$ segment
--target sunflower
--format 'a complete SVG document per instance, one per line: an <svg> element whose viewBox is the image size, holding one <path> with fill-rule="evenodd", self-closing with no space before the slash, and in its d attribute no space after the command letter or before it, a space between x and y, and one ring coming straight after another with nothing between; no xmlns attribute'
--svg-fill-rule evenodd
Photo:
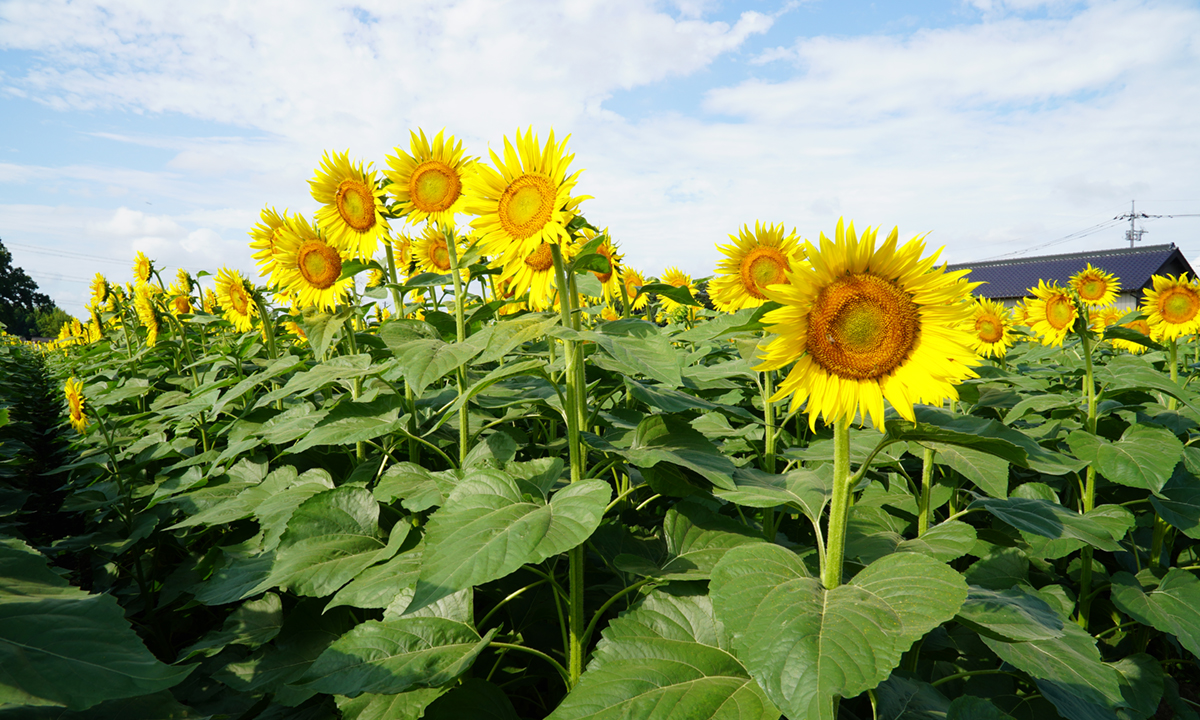
<svg viewBox="0 0 1200 720"><path fill-rule="evenodd" d="M968 322L967 330L972 339L972 346L979 355L997 358L1004 356L1014 341L1011 331L1012 323L1010 313L1001 303L984 298L977 298L973 304L971 317Z"/></svg>
<svg viewBox="0 0 1200 720"><path fill-rule="evenodd" d="M665 269L660 279L664 283L676 287L687 288L693 295L697 289L690 276L684 273L674 266ZM669 314L680 308L691 308L660 294L659 298L662 303L664 311Z"/></svg>
<svg viewBox="0 0 1200 720"><path fill-rule="evenodd" d="M372 268L367 272L366 288L374 288L381 287L385 281L385 275L382 269L376 268Z"/></svg>
<svg viewBox="0 0 1200 720"><path fill-rule="evenodd" d="M1123 349L1134 354L1140 354L1144 353L1149 349L1145 345L1138 343L1114 338L1112 341L1114 347ZM1140 318L1123 324L1120 326L1137 332L1149 337L1151 336L1151 327L1145 318Z"/></svg>
<svg viewBox="0 0 1200 720"><path fill-rule="evenodd" d="M601 319L605 321L614 321L620 318L620 314L610 305L606 304L601 311Z"/></svg>
<svg viewBox="0 0 1200 720"><path fill-rule="evenodd" d="M1035 297L1026 301L1027 313L1026 321L1029 327L1040 336L1041 342L1049 347L1061 345L1072 328L1078 315L1077 309L1068 289L1054 284L1047 285L1044 280L1039 280L1039 287L1029 289Z"/></svg>
<svg viewBox="0 0 1200 720"><path fill-rule="evenodd" d="M173 315L192 314L194 311L191 302L190 296L183 294L174 294L170 299L169 306Z"/></svg>
<svg viewBox="0 0 1200 720"><path fill-rule="evenodd" d="M141 251L137 251L133 268L135 278L139 284L148 284L153 270L153 266L150 260Z"/></svg>
<svg viewBox="0 0 1200 720"><path fill-rule="evenodd" d="M447 242L447 232L440 227L431 223L424 228L421 236L411 244L411 259L415 266L415 271L442 274L451 274L452 265ZM457 256L461 258L464 249L461 238L454 234L451 229L450 233L455 239ZM469 268L461 267L460 272L464 281L469 278Z"/></svg>
<svg viewBox="0 0 1200 720"><path fill-rule="evenodd" d="M103 336L102 325L97 320L93 319L87 326L86 331L86 339L88 343L93 343L99 341Z"/></svg>
<svg viewBox="0 0 1200 720"><path fill-rule="evenodd" d="M919 236L897 249L898 232L895 228L880 248L876 249L876 232L868 227L858 239L852 223L846 227L839 219L834 242L821 234L819 250L807 241L804 248L810 263L795 263L786 283L773 283L764 288L766 298L784 306L763 316L767 331L776 335L767 345L758 370L770 370L796 363L771 400L790 398L793 412L806 400L810 426L814 428L819 415L831 424L869 415L874 426L882 429L885 397L902 417L914 421L913 403L937 403L957 397L956 384L976 374L970 369L981 361L971 349L972 337L961 328L971 317L971 305L965 301L976 284L962 281L967 271L946 272L945 266L935 267L937 254L923 258L924 244Z"/></svg>
<svg viewBox="0 0 1200 720"><path fill-rule="evenodd" d="M544 147L539 147L539 141L530 128L524 136L517 132L515 148L506 136L503 161L494 151L489 151L496 170L479 164L467 183L467 212L478 216L471 224L479 233L485 254L507 263L514 258L523 258L536 251L543 242L567 245L571 239L566 227L583 197L574 198L570 195L582 170L567 177L567 169L574 156L565 153L568 138L556 145L552 130Z"/></svg>
<svg viewBox="0 0 1200 720"><path fill-rule="evenodd" d="M343 301L355 283L353 277L341 278L343 263L350 259L350 252L339 249L325 240L320 231L309 224L303 216L297 214L290 217L278 234L275 255L276 262L272 274L289 291L300 307L317 307L322 310L331 311L339 302Z"/></svg>
<svg viewBox="0 0 1200 720"><path fill-rule="evenodd" d="M630 308L634 311L644 309L649 301L649 294L644 294L636 298L638 292L642 286L646 284L643 275L638 271L625 265L620 270L621 281L624 283L626 296L631 304Z"/></svg>
<svg viewBox="0 0 1200 720"><path fill-rule="evenodd" d="M319 224L332 245L367 261L374 255L380 235L386 236L389 227L382 213L384 208L381 198L386 193L376 187L375 171L368 165L365 171L361 162L355 165L350 162L348 152L323 155L321 168L317 170L315 179L309 181L313 198L324 206L315 213Z"/></svg>
<svg viewBox="0 0 1200 720"><path fill-rule="evenodd" d="M1116 276L1094 267L1089 263L1086 268L1072 276L1069 280L1069 285L1079 296L1085 306L1090 307L1103 307L1113 303L1120 288L1120 284Z"/></svg>
<svg viewBox="0 0 1200 720"><path fill-rule="evenodd" d="M534 251L519 259L514 260L502 266L501 280L515 298L523 298L528 291L527 303L529 308L539 311L557 306L557 288L551 247L550 243L542 243ZM569 262L579 247L573 243L564 247L562 253L564 262Z"/></svg>
<svg viewBox="0 0 1200 720"><path fill-rule="evenodd" d="M620 297L619 282L619 270L620 264L623 260L623 255L618 252L617 246L612 240L607 228L598 233L587 227L582 227L579 231L581 238L581 243L585 244L600 235L603 239L594 251L606 258L610 264L609 271L604 273L593 271L593 274L602 285L602 297L610 303Z"/></svg>
<svg viewBox="0 0 1200 720"><path fill-rule="evenodd" d="M84 411L85 400L82 393L83 387L82 382L71 376L65 384L64 391L69 407L71 424L76 431L82 434L90 422Z"/></svg>
<svg viewBox="0 0 1200 720"><path fill-rule="evenodd" d="M109 295L109 286L107 280L101 273L97 272L91 283L90 289L92 294L91 299L93 304L101 304L105 302Z"/></svg>
<svg viewBox="0 0 1200 720"><path fill-rule="evenodd" d="M1150 336L1156 340L1173 339L1200 331L1200 288L1194 280L1190 281L1183 275L1175 277L1154 275L1152 279L1154 289L1145 291L1141 307L1146 316L1151 331Z"/></svg>
<svg viewBox="0 0 1200 720"><path fill-rule="evenodd" d="M257 313L257 308L252 296L253 291L248 281L239 271L223 267L218 272L216 279L216 300L224 311L224 316L239 332L246 332L252 329L254 317Z"/></svg>
<svg viewBox="0 0 1200 720"><path fill-rule="evenodd" d="M148 347L156 344L160 330L160 326L153 300L153 294L148 285L140 285L135 293L134 306L139 319L147 331L146 341Z"/></svg>
<svg viewBox="0 0 1200 720"><path fill-rule="evenodd" d="M280 230L287 221L289 213L285 210L281 216L274 208L267 207L260 211L260 223L256 224L249 232L251 239L249 245L254 252L252 256L257 262L261 278L269 276L269 284L278 284L279 282L275 275L276 266L274 260Z"/></svg>
<svg viewBox="0 0 1200 720"><path fill-rule="evenodd" d="M734 241L732 245L717 246L726 256L717 266L717 276L709 283L709 293L715 308L732 313L743 308L760 306L768 300L763 288L773 284L787 284L788 273L798 270L803 257L795 231L785 236L783 223L771 226L757 222L752 232L748 224L743 226L738 236L728 236Z"/></svg>
<svg viewBox="0 0 1200 720"><path fill-rule="evenodd" d="M212 289L203 290L201 303L204 312L214 316L217 312L219 304L216 294Z"/></svg>
<svg viewBox="0 0 1200 720"><path fill-rule="evenodd" d="M397 202L399 213L406 216L408 221L415 224L427 220L438 223L453 222L454 215L463 212L465 202L464 183L473 170L474 158L463 158L462 143L451 136L443 141L443 131L439 131L431 144L422 130L418 129L419 134L410 130L410 155L396 146L396 156L385 156L389 169L383 172L391 183L387 189Z"/></svg>

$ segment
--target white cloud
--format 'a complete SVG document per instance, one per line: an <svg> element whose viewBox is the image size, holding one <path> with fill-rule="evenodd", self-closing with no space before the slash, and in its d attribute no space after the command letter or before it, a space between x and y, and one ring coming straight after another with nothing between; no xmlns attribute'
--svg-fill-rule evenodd
<svg viewBox="0 0 1200 720"><path fill-rule="evenodd" d="M1192 119L1200 115L1200 12L1191 4L1163 1L1099 0L1089 3L974 0L976 23L896 35L783 38L775 31L749 70L782 80L751 79L708 89L701 113L659 112L638 120L617 115L610 99L624 89L652 85L670 95L672 79L692 75L774 27L769 7L729 23L706 21L713 7L705 0L656 5L636 0L547 3L470 0L413 3L363 2L358 10L321 3L163 4L24 0L0 5L0 48L33 50L38 62L0 76L0 91L16 90L64 110L108 107L135 113L174 113L248 129L243 136L199 137L95 133L113 141L172 153L161 167L99 167L84 161L65 167L0 164L0 182L59 194L47 206L71 194L110 209L103 214L84 207L42 208L50 223L25 223L21 232L52 234L76 212L75 231L119 243L113 254L132 257L132 243L161 239L162 265L251 267L245 236L264 204L312 213L307 182L324 149L345 149L382 167L384 156L416 127L455 133L473 155L484 156L519 126L570 134L591 221L609 226L632 264L651 274L670 264L700 276L712 272L719 244L744 223L781 221L813 239L844 214L861 224L897 224L906 236L932 230L930 244L947 244L947 259L961 261L1006 253L1066 235L1126 211L1130 200L1191 199L1171 211L1200 212L1200 145ZM1154 228L1153 242L1176 241L1196 255L1195 221L1163 221ZM1097 235L1054 251L1120 244L1120 228L1110 237ZM118 206L129 214L125 235L116 234ZM0 205L0 222L15 214Z"/></svg>

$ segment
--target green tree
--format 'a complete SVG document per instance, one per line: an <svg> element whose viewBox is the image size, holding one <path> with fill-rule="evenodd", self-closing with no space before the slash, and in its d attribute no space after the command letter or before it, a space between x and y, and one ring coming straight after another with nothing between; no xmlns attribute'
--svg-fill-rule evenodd
<svg viewBox="0 0 1200 720"><path fill-rule="evenodd" d="M48 327L54 323L54 310L65 315L48 296L38 291L37 283L26 274L24 270L12 264L12 256L0 239L0 320L7 328L7 332L13 335L29 337L40 335L39 319L44 316L43 324ZM58 326L54 327L54 334L58 332Z"/></svg>

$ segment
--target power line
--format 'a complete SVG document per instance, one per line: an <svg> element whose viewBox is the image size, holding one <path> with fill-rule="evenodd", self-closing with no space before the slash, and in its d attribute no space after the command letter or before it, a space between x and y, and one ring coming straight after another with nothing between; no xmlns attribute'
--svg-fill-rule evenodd
<svg viewBox="0 0 1200 720"><path fill-rule="evenodd" d="M1038 250L1054 246L1091 235L1113 227L1123 222L1125 218L1118 217L1067 235L1055 240L1021 250L987 258L983 262L1018 256Z"/></svg>
<svg viewBox="0 0 1200 720"><path fill-rule="evenodd" d="M83 259L95 261L106 262L123 265L131 265L128 261L105 257L91 255L53 248L43 248L16 243L6 242L5 245L9 247L21 249L33 253L42 254L75 259Z"/></svg>

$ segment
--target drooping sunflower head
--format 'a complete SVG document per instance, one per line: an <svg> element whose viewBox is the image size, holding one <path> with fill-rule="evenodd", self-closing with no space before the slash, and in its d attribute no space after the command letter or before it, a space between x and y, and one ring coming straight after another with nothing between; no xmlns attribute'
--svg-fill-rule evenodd
<svg viewBox="0 0 1200 720"><path fill-rule="evenodd" d="M91 300L93 304L101 304L105 302L109 295L109 285L106 279L101 273L97 272L91 283Z"/></svg>
<svg viewBox="0 0 1200 720"><path fill-rule="evenodd" d="M905 419L914 420L913 403L935 403L957 398L956 384L975 374L971 368L980 362L964 327L973 313L967 298L976 284L963 281L966 271L949 272L935 265L938 252L925 258L922 237L916 237L899 248L896 228L878 248L874 229L867 228L859 238L852 225L839 221L833 241L821 234L819 249L807 242L804 249L809 262L797 263L788 275L789 283L772 283L763 288L766 298L784 306L763 316L767 331L776 335L766 347L759 370L775 369L795 362L773 399L791 398L794 411L806 401L811 427L821 415L827 423L850 422L857 414L882 429L885 398Z"/></svg>
<svg viewBox="0 0 1200 720"><path fill-rule="evenodd" d="M513 259L526 256L544 242L566 245L571 239L566 227L583 197L572 198L571 193L582 170L567 176L569 165L574 156L565 152L568 138L556 144L553 130L543 148L531 128L523 136L518 130L515 147L505 136L503 159L490 150L494 169L480 163L467 182L466 212L478 216L471 224L479 233L485 254L507 263Z"/></svg>
<svg viewBox="0 0 1200 720"><path fill-rule="evenodd" d="M443 139L443 131L439 131L431 143L422 130L410 131L410 153L395 147L396 155L385 157L389 168L383 172L390 182L387 189L396 200L400 214L405 215L410 223L419 223L427 220L439 223L453 222L455 214L462 213L465 205L464 184L474 168L474 158L464 158L461 141L457 142L453 136Z"/></svg>
<svg viewBox="0 0 1200 720"><path fill-rule="evenodd" d="M136 290L134 304L139 320L147 331L146 341L148 346L156 345L160 330L160 325L153 299L153 294L148 285L142 285Z"/></svg>
<svg viewBox="0 0 1200 720"><path fill-rule="evenodd" d="M327 242L323 234L307 222L304 217L297 214L289 217L287 222L281 227L277 238L274 275L301 308L316 307L325 310L331 310L346 297L354 283L353 277L342 278L343 263L350 259L350 252Z"/></svg>
<svg viewBox="0 0 1200 720"><path fill-rule="evenodd" d="M717 274L709 284L709 293L715 307L723 311L734 312L743 308L761 306L767 299L764 289L773 284L787 284L789 274L804 257L794 230L785 236L784 224L768 225L756 221L754 229L745 224L737 236L730 235L733 244L717 247L726 256L718 263Z"/></svg>
<svg viewBox="0 0 1200 720"><path fill-rule="evenodd" d="M65 384L64 391L69 408L71 425L78 432L82 434L85 430L89 422L84 410L85 400L83 396L83 384L77 379L71 376Z"/></svg>
<svg viewBox="0 0 1200 720"><path fill-rule="evenodd" d="M313 198L323 206L316 213L317 221L331 245L367 261L375 254L379 238L390 229L383 214L384 206L382 200L385 191L377 186L375 171L368 165L365 170L362 163L352 164L347 153L326 153L314 179L310 183Z"/></svg>
<svg viewBox="0 0 1200 720"><path fill-rule="evenodd" d="M1069 281L1069 285L1078 295L1085 306L1090 307L1103 307L1114 302L1121 285L1116 276L1101 269L1093 267L1089 262L1086 268L1073 275Z"/></svg>
<svg viewBox="0 0 1200 720"><path fill-rule="evenodd" d="M260 213L260 221L249 232L251 239L249 245L254 251L252 255L258 265L261 278L270 276L270 284L277 284L278 280L275 276L275 266L274 259L280 230L287 221L289 214L286 210L281 214L271 207L265 207Z"/></svg>
<svg viewBox="0 0 1200 720"><path fill-rule="evenodd" d="M968 326L968 331L971 335L973 348L981 355L994 358L1003 357L1014 341L1011 331L1012 323L1010 313L1001 303L985 298L977 298L973 305L971 319Z"/></svg>
<svg viewBox="0 0 1200 720"><path fill-rule="evenodd" d="M1166 339L1170 340L1200 331L1200 287L1195 280L1188 280L1185 275L1174 277L1169 275L1163 276L1156 275L1152 277L1153 289L1146 290L1142 302L1141 309L1145 312L1150 331L1149 336L1156 340Z"/></svg>
<svg viewBox="0 0 1200 720"><path fill-rule="evenodd" d="M149 282L153 269L152 261L140 251L136 252L133 270L135 279L138 284L145 284Z"/></svg>
<svg viewBox="0 0 1200 720"><path fill-rule="evenodd" d="M254 318L257 314L257 307L252 295L253 289L241 271L222 267L216 277L216 300L224 312L224 317L240 332L246 332L252 329Z"/></svg>
<svg viewBox="0 0 1200 720"><path fill-rule="evenodd" d="M1039 335L1042 343L1048 346L1060 346L1072 329L1078 316L1078 311L1069 290L1054 283L1048 284L1043 280L1039 280L1038 288L1029 288L1034 298L1026 300L1027 314L1026 321L1030 328Z"/></svg>

